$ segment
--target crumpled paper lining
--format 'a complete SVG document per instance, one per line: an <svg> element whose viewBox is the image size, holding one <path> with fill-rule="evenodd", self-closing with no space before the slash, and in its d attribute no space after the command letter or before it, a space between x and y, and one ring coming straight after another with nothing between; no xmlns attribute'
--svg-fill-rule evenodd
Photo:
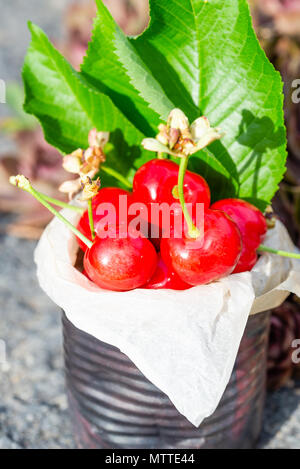
<svg viewBox="0 0 300 469"><path fill-rule="evenodd" d="M256 297L250 313L254 314L274 308L282 304L282 303L291 292L300 297L300 260L281 257L271 254L265 253L260 258L251 272L252 282ZM284 225L278 220L275 228L268 231L267 237L264 243L266 246L291 252L299 253L299 251L294 245Z"/></svg>
<svg viewBox="0 0 300 469"><path fill-rule="evenodd" d="M113 292L99 289L74 267L78 247L74 236L59 220L54 219L44 231L35 253L39 283L51 299L64 310L68 318L76 327L101 340L118 348L129 357L147 378L167 395L176 407L193 425L197 426L216 409L230 378L240 343L249 315L268 310L281 304L290 291L300 296L300 261L264 254L257 263L252 272L232 275L217 282L183 291L139 289L127 292ZM278 221L275 228L269 231L265 244L270 247L296 251L284 226ZM67 209L61 212L75 225L79 215Z"/></svg>

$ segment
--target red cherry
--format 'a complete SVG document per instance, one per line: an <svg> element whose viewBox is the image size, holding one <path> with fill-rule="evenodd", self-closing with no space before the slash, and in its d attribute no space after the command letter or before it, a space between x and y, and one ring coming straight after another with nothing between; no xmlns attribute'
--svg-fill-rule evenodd
<svg viewBox="0 0 300 469"><path fill-rule="evenodd" d="M82 272L82 276L83 275L89 280L91 280L88 275L86 271L84 269Z"/></svg>
<svg viewBox="0 0 300 469"><path fill-rule="evenodd" d="M207 210L204 214L204 234L197 239L188 238L187 236L180 238L163 238L161 242L161 251L162 257L166 264L174 270L183 281L191 285L199 285L208 283L219 279L232 273L239 259L242 247L241 237L237 226L227 215L220 211Z"/></svg>
<svg viewBox="0 0 300 469"><path fill-rule="evenodd" d="M92 202L95 231L97 233L98 230L106 229L108 224L101 223L101 220L108 214L108 210L104 210L100 213L99 205L109 203L113 205L115 209L116 216L116 220L112 220L112 224L118 224L120 217L120 207L119 203L120 201L119 196L127 196L127 203L128 209L132 201L132 194L125 190L118 188L114 188L110 187L101 189L95 197L94 197ZM91 240L91 234L89 220L88 211L85 211L81 217L77 226L77 229L89 239ZM87 247L78 237L77 239L78 243L83 251L86 251ZM128 217L128 222L130 221L131 217Z"/></svg>
<svg viewBox="0 0 300 469"><path fill-rule="evenodd" d="M170 206L174 203L178 204L178 213L182 213L179 203L179 199L174 197L173 189L178 183L178 176L179 168L177 164L169 160L164 160L156 159L148 162L139 168L134 177L133 184L133 195L135 200L146 204L148 211L148 222L151 223L151 203L166 203ZM206 209L210 204L210 190L208 185L204 179L198 174L186 171L184 182L184 195L186 203L196 205L196 203L203 203ZM162 220L159 220L159 224L161 228Z"/></svg>
<svg viewBox="0 0 300 469"><path fill-rule="evenodd" d="M137 238L129 233L125 239L107 237L103 239L96 237L92 247L86 251L84 258L84 268L88 277L101 288L116 291L128 291L142 286L147 283L155 271L157 264L157 255L154 247L149 240L141 236Z"/></svg>
<svg viewBox="0 0 300 469"><path fill-rule="evenodd" d="M81 217L78 223L77 228L80 232L90 240L92 241L92 239L90 227L89 222L88 211L86 210ZM88 249L86 244L79 238L76 236L77 243L78 243L80 247L84 252Z"/></svg>
<svg viewBox="0 0 300 469"><path fill-rule="evenodd" d="M217 210L221 210L228 214L237 225L241 234L243 243L243 247L240 259L234 271L234 273L249 271L253 268L257 261L257 249L264 239L267 231L267 226L265 218L258 208L247 202L239 199L225 199L212 204L211 209Z"/></svg>
<svg viewBox="0 0 300 469"><path fill-rule="evenodd" d="M142 288L151 289L166 289L181 290L185 290L191 288L191 286L182 281L176 273L169 267L165 264L160 255L159 254L157 267L155 272L153 276L147 284Z"/></svg>

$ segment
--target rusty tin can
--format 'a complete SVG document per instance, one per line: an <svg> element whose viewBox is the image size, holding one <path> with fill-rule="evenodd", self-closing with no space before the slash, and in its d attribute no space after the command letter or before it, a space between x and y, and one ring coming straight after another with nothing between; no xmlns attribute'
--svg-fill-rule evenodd
<svg viewBox="0 0 300 469"><path fill-rule="evenodd" d="M203 421L199 428L194 427L185 417L178 412L167 396L151 383L139 370L128 357L112 346L102 342L78 329L63 315L64 345L67 390L76 443L78 448L97 449L202 449L253 448L259 436L261 429L265 394L266 374L266 359L270 317L270 313L266 312L250 316L244 333L230 381L214 414Z"/></svg>

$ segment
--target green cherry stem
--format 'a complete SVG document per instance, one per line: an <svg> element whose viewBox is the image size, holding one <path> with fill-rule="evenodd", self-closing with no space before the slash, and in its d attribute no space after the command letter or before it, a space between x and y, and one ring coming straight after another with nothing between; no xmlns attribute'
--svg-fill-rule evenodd
<svg viewBox="0 0 300 469"><path fill-rule="evenodd" d="M117 171L107 166L103 165L102 167L101 165L101 171L102 171L113 177L123 184L123 185L129 189L132 189L132 184L122 175Z"/></svg>
<svg viewBox="0 0 300 469"><path fill-rule="evenodd" d="M264 245L260 245L260 246L258 249L259 252L266 252L278 255L279 256L289 258L300 259L300 254L293 253L285 251L273 249L274 248L270 248Z"/></svg>
<svg viewBox="0 0 300 469"><path fill-rule="evenodd" d="M198 238L201 234L197 227L196 228L194 224L185 203L183 186L184 184L184 179L188 164L189 157L182 154L180 163L178 179L178 194L183 213L188 227L188 235L192 238Z"/></svg>
<svg viewBox="0 0 300 469"><path fill-rule="evenodd" d="M96 239L95 238L95 233L94 222L92 206L92 199L89 199L88 202L88 213L90 229L92 237L92 240Z"/></svg>
<svg viewBox="0 0 300 469"><path fill-rule="evenodd" d="M80 232L77 228L58 212L45 200L41 194L32 187L28 179L24 176L10 177L10 182L11 184L20 188L29 193L34 197L46 208L55 216L69 228L76 236L82 240L82 242L86 244L88 248L92 247L93 243Z"/></svg>
<svg viewBox="0 0 300 469"><path fill-rule="evenodd" d="M81 207L72 205L70 204L51 197L41 193L39 191L35 190L44 200L49 202L59 207L64 208L70 209L79 212L77 213L82 213L85 209Z"/></svg>

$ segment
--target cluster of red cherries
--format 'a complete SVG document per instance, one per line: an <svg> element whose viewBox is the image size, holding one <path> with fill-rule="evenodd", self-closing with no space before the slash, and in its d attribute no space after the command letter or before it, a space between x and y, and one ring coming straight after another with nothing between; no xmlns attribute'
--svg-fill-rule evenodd
<svg viewBox="0 0 300 469"><path fill-rule="evenodd" d="M135 175L133 183L133 191L129 192L119 188L102 188L93 199L92 206L96 236L90 249L78 238L79 245L85 251L84 260L84 272L87 277L101 288L116 291L126 291L138 288L185 290L193 286L205 284L218 280L233 273L238 273L251 270L258 259L257 250L266 235L267 229L266 220L260 211L248 202L238 199L221 200L211 205L210 188L202 176L189 171L185 173L183 190L185 202L193 205L204 204L204 228L198 237L190 237L184 229L180 238L171 234L167 237L162 236L162 227L159 227L161 235L159 239L149 239L140 232L140 236L133 235L128 227L126 237L117 236L113 237L109 236L109 229L106 230L107 237L98 231L106 228L100 223L104 215L97 213L98 204L109 203L114 205L117 217L115 229L117 234L119 229L119 195L127 195L129 208L131 202L141 202L150 208L153 203L161 204L166 203L170 205L177 202L174 191L178 181L178 165L170 160L156 159L148 162L139 168ZM92 241L88 212L86 211L82 216L77 227L79 231ZM151 214L146 222L151 225Z"/></svg>

